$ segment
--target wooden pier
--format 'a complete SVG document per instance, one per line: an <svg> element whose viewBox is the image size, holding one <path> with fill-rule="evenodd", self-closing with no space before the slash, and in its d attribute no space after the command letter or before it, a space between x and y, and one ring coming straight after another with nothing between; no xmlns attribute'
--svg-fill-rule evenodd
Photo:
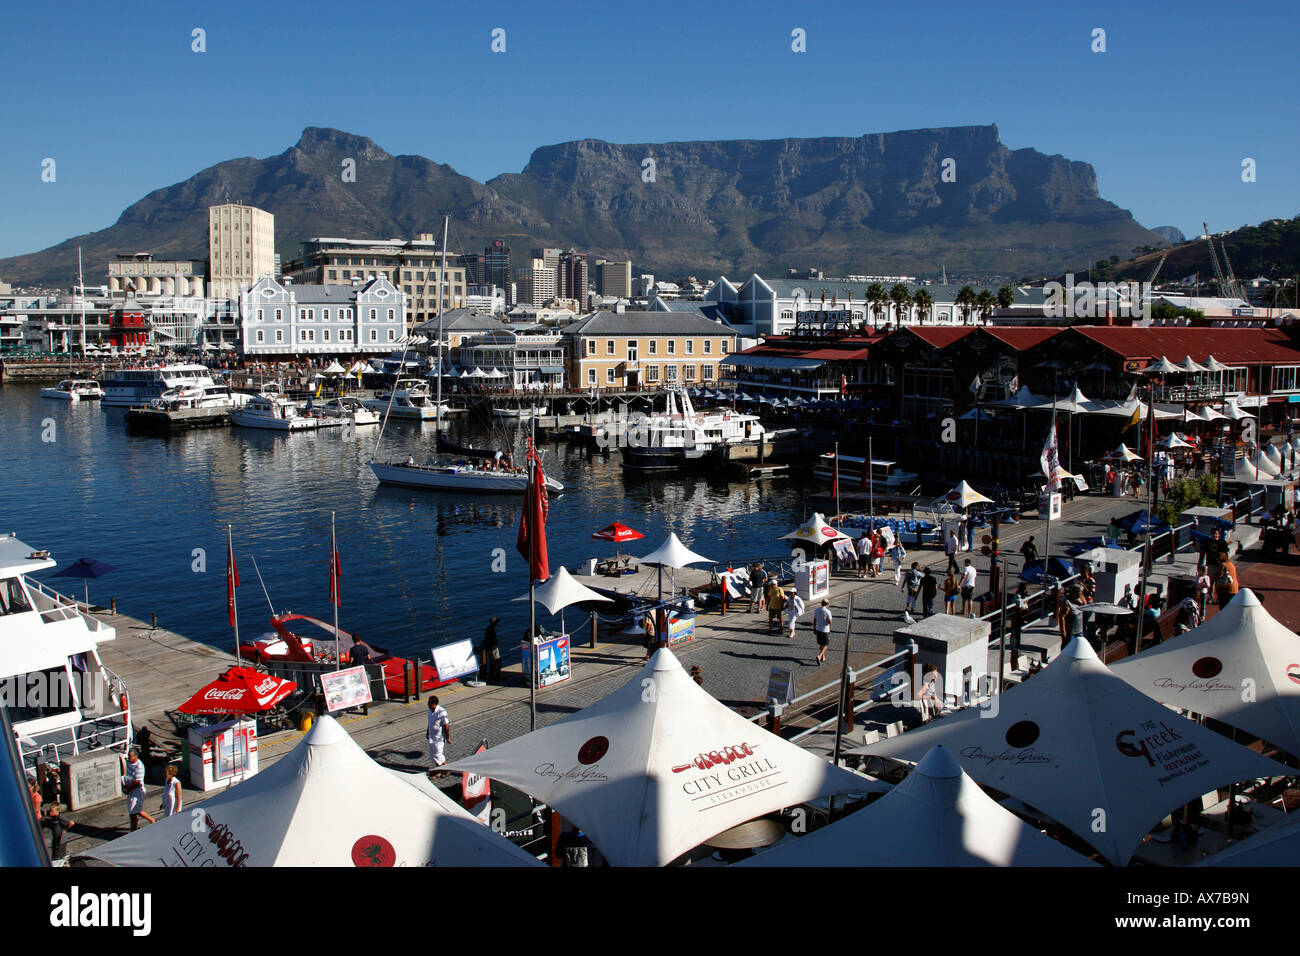
<svg viewBox="0 0 1300 956"><path fill-rule="evenodd" d="M226 427L232 423L227 408L190 408L172 409L141 407L134 407L125 412L124 421L128 426L142 430L161 432L181 431L201 428Z"/></svg>

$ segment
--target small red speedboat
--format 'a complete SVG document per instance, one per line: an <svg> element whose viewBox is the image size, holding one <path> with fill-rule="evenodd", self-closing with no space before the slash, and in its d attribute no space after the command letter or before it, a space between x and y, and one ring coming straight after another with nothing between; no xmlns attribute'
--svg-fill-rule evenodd
<svg viewBox="0 0 1300 956"><path fill-rule="evenodd" d="M344 667L364 663L382 668L385 686L390 696L406 694L406 670L410 660L389 653L386 649L356 638L351 634L324 621L305 615L285 612L274 616L270 620L275 633L256 640L240 642L241 656L265 664L273 662L334 663L341 659ZM452 683L456 678L441 680L431 661L421 666L420 692L424 692ZM325 631L325 636L316 639L304 638L291 629L290 622L304 622Z"/></svg>

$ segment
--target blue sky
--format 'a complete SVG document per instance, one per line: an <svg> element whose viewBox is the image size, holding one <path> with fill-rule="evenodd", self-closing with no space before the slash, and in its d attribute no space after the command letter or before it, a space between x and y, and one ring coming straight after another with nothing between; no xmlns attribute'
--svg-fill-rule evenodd
<svg viewBox="0 0 1300 956"><path fill-rule="evenodd" d="M112 224L126 205L228 157L277 155L295 142L304 126L330 126L370 137L390 153L419 153L482 181L521 169L537 146L583 137L620 142L858 135L899 129L995 123L1011 148L1031 147L1094 165L1102 194L1150 226L1173 224L1191 236L1205 218L1213 231L1300 213L1300 68L1295 48L1300 9L1292 2L1090 2L1063 9L1051 3L703 2L568 3L318 2L293 4L168 2L10 4L0 16L6 36L0 188L0 256L29 252ZM506 30L506 53L491 52L491 30ZM791 52L793 29L806 30L807 53ZM42 160L56 160L56 182L41 182ZM194 28L206 30L206 53L191 51ZM1091 52L1094 28L1105 29L1106 53ZM1241 162L1256 160L1256 182L1243 183Z"/></svg>

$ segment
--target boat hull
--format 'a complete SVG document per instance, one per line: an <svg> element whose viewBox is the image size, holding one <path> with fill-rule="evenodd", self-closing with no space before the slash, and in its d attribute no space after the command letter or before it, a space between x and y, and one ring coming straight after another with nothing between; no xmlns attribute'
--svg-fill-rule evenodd
<svg viewBox="0 0 1300 956"><path fill-rule="evenodd" d="M310 431L330 427L341 427L342 419L297 417L288 419L275 419L249 412L243 409L231 408L229 414L234 425L241 427L284 432Z"/></svg>
<svg viewBox="0 0 1300 956"><path fill-rule="evenodd" d="M415 488L424 490L447 491L467 493L521 493L527 488L528 478L526 474L500 474L443 466L372 462L370 466L377 479L384 485ZM554 479L547 478L547 491L556 492L563 491L563 485Z"/></svg>
<svg viewBox="0 0 1300 956"><path fill-rule="evenodd" d="M73 392L67 392L52 388L42 388L41 393L42 397L52 399L72 402L76 402L80 401L80 396Z"/></svg>

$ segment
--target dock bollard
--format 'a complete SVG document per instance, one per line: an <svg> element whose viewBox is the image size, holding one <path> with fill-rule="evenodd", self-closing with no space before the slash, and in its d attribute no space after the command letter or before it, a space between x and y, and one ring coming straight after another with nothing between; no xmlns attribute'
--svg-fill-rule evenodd
<svg viewBox="0 0 1300 956"><path fill-rule="evenodd" d="M151 612L151 629L157 629L157 617L156 612Z"/></svg>
<svg viewBox="0 0 1300 956"><path fill-rule="evenodd" d="M594 611L590 613L590 647L594 649L597 645L598 628L597 615Z"/></svg>
<svg viewBox="0 0 1300 956"><path fill-rule="evenodd" d="M415 701L419 701L422 682L422 662L417 658L413 663L413 692Z"/></svg>
<svg viewBox="0 0 1300 956"><path fill-rule="evenodd" d="M112 614L116 614L116 597L110 599L110 610Z"/></svg>

